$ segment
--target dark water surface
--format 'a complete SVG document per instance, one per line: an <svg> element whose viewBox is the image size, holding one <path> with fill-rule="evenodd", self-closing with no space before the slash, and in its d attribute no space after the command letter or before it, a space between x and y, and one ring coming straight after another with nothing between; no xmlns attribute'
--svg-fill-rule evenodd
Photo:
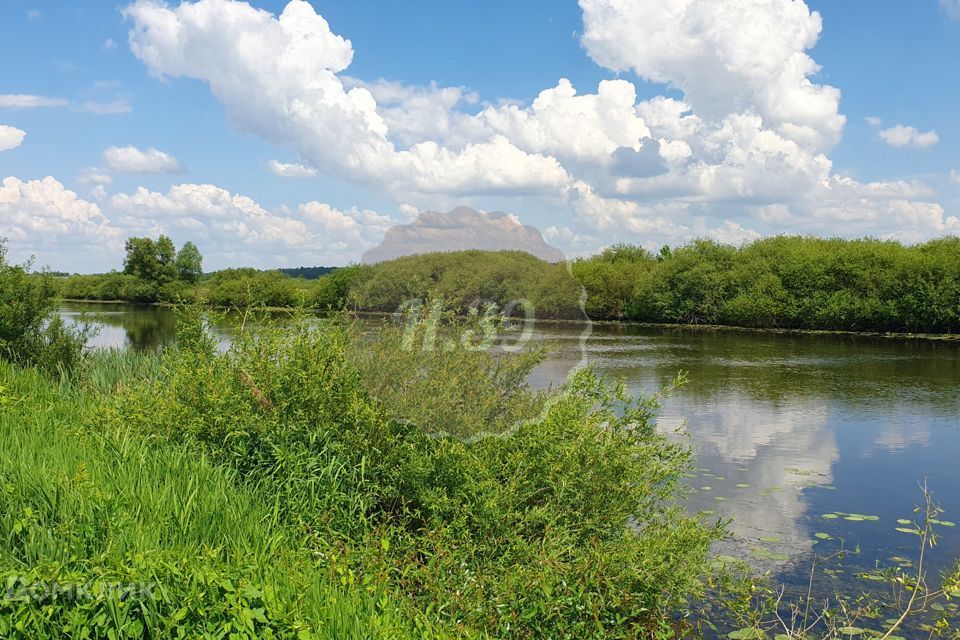
<svg viewBox="0 0 960 640"><path fill-rule="evenodd" d="M876 561L890 566L892 557L916 558L918 537L896 531L898 518L912 519L922 496L918 484L926 481L945 510L941 520L960 523L960 345L916 340L651 328L623 325L595 325L586 341L581 340L583 327L537 324L533 338L550 344L553 355L533 374L536 385L562 384L568 371L583 360L601 372L623 381L631 391L651 393L669 384L679 371L686 371L690 382L665 402L659 422L661 429L689 437L697 453L698 474L691 478L691 509L709 511L705 517L732 517L733 540L721 544L717 552L750 560L756 566L775 569L786 581L800 580L809 569L810 553L828 554L844 539L847 548L862 547L861 555L846 561L852 581L858 571L872 569ZM96 312L101 329L95 345L147 349L170 341L174 326L170 310L156 307L64 304L60 312L72 319L83 311ZM942 526L940 544L931 552L932 569L942 568L960 555L960 527ZM230 325L216 327L222 338L229 339ZM833 540L817 540L816 533L829 534ZM839 511L840 517L822 517Z"/></svg>

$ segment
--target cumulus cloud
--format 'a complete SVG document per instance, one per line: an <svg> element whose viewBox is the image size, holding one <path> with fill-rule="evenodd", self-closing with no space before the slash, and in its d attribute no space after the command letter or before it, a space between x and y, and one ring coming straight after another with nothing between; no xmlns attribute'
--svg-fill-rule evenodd
<svg viewBox="0 0 960 640"><path fill-rule="evenodd" d="M882 130L879 133L880 137L889 145L895 147L903 147L910 146L918 148L927 148L936 145L939 141L939 136L935 130L925 132L921 132L912 126L906 126L898 124L888 129Z"/></svg>
<svg viewBox="0 0 960 640"><path fill-rule="evenodd" d="M363 251L381 239L386 230L394 221L373 211L354 208L344 211L317 201L306 202L293 211L286 208L270 211L251 198L210 184L187 184L173 185L165 194L140 187L134 193L114 195L108 202L117 222L132 232L157 234L162 233L189 237L229 264L229 258L241 255L263 266L271 266L264 258L277 260L272 264L338 264L357 260Z"/></svg>
<svg viewBox="0 0 960 640"><path fill-rule="evenodd" d="M293 146L316 168L395 191L414 189L428 193L540 192L563 184L568 177L556 159L520 151L504 138L470 144L459 150L428 141L400 150L388 136L388 126L370 90L362 86L346 87L339 74L350 65L354 53L350 41L332 32L326 20L304 0L292 0L278 17L240 2L205 0L172 8L146 0L138 0L123 11L134 25L129 38L133 51L157 77L182 76L207 81L213 94L227 108L229 120L239 131L256 134L274 143Z"/></svg>
<svg viewBox="0 0 960 640"><path fill-rule="evenodd" d="M9 108L16 108L23 109L45 107L61 107L67 105L67 100L63 99L46 97L42 96L25 94L0 94L0 107Z"/></svg>
<svg viewBox="0 0 960 640"><path fill-rule="evenodd" d="M0 185L0 236L10 239L10 249L17 259L23 259L32 254L45 258L71 252L102 251L118 250L122 245L122 231L112 224L101 211L98 205L80 198L53 177L47 177L41 180L23 181L15 177L5 177Z"/></svg>
<svg viewBox="0 0 960 640"><path fill-rule="evenodd" d="M558 157L600 163L609 162L613 153L621 148L639 151L645 138L650 137L650 131L636 110L636 89L632 83L622 80L601 81L597 94L579 95L569 80L561 79L556 87L542 91L528 109L514 105L484 109L479 118L492 130L507 137L522 148L530 151L548 153Z"/></svg>
<svg viewBox="0 0 960 640"><path fill-rule="evenodd" d="M0 125L0 151L10 150L19 146L25 138L26 134L23 130L7 125Z"/></svg>
<svg viewBox="0 0 960 640"><path fill-rule="evenodd" d="M309 177L317 175L318 171L314 168L298 163L283 163L276 160L270 160L267 164L267 169L275 175L283 177Z"/></svg>
<svg viewBox="0 0 960 640"><path fill-rule="evenodd" d="M174 157L167 153L151 147L145 151L133 146L120 147L112 146L104 150L103 157L106 167L112 171L123 172L168 174L183 173L184 169Z"/></svg>
<svg viewBox="0 0 960 640"><path fill-rule="evenodd" d="M806 52L816 44L823 24L819 13L810 11L804 2L792 0L678 0L667 3L656 0L580 0L584 22L583 45L596 63L616 71L631 71L648 80L677 87L698 114L714 119L754 109L770 127L786 138L824 150L838 141L846 120L839 110L840 90L809 80L820 68Z"/></svg>
<svg viewBox="0 0 960 640"><path fill-rule="evenodd" d="M464 86L413 86L387 80L366 81L347 76L354 46L303 0L292 0L278 16L235 0L202 0L173 7L150 0L137 0L123 11L131 23L131 49L155 77L190 77L207 83L234 128L293 151L302 163L268 162L268 170L283 176L329 174L353 180L420 210L498 197L497 207L505 196L519 206L552 207L571 218L552 224L558 241L609 243L611 238L647 243L680 242L702 235L738 242L764 234L786 232L927 237L953 228L956 218L948 217L929 189L907 182L862 183L837 174L828 155L847 121L839 111L839 89L815 82L819 68L809 53L819 38L823 21L801 0L644 0L582 0L584 49L601 65L678 89L679 95L638 100L636 85L624 76L580 91L563 77L528 103L505 100L491 105ZM930 144L930 133L916 133L908 144Z"/></svg>
<svg viewBox="0 0 960 640"><path fill-rule="evenodd" d="M414 221L407 224L397 225L387 230L382 242L364 253L362 262L370 264L403 256L442 251L455 251L471 249L488 250L514 250L525 251L550 262L556 262L564 259L564 254L558 249L547 244L539 231L533 227L522 224L516 216L502 212L480 212L468 207L463 206L446 213L430 211L421 212Z"/></svg>

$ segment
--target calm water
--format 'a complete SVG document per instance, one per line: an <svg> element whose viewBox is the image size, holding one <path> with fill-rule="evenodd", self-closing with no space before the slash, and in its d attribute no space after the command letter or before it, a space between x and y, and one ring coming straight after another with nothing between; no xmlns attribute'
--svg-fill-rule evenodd
<svg viewBox="0 0 960 640"><path fill-rule="evenodd" d="M846 562L848 567L870 569L877 560L888 565L892 556L915 558L917 537L895 531L899 517L910 519L921 498L918 483L925 479L946 511L943 520L960 522L960 346L936 342L596 325L582 344L580 327L538 325L534 337L552 344L552 356L534 375L535 384L562 383L568 371L584 358L600 372L620 379L634 392L652 392L668 384L679 371L687 371L689 383L664 403L659 425L665 431L688 435L697 453L698 474L691 478L691 508L733 518L734 539L721 545L717 552L747 559L758 566L775 568L786 581L808 572L810 553L830 554L844 538L848 549L860 545L862 554ZM97 312L101 329L96 345L147 349L170 341L174 323L169 309L120 305L65 305L61 312L71 318L84 310ZM960 556L960 527L943 527L941 543L932 551L933 564L939 567ZM864 520L821 517L834 512L878 517ZM835 539L817 541L816 533L827 533ZM227 339L230 326L216 328Z"/></svg>

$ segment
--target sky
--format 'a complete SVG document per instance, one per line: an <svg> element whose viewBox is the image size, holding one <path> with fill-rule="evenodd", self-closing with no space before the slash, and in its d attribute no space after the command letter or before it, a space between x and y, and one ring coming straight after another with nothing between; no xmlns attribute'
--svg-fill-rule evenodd
<svg viewBox="0 0 960 640"><path fill-rule="evenodd" d="M960 0L875 0L869 3L786 0L563 0L386 3L369 0L199 1L5 0L0 13L0 235L7 238L8 258L70 272L100 272L120 267L126 237L167 234L179 245L190 239L200 247L207 268L340 265L358 261L396 225L411 225L423 211L447 212L459 206L511 214L495 218L532 226L567 255L587 255L620 241L655 249L703 237L736 244L779 233L890 238L910 243L960 233L960 73Z"/></svg>

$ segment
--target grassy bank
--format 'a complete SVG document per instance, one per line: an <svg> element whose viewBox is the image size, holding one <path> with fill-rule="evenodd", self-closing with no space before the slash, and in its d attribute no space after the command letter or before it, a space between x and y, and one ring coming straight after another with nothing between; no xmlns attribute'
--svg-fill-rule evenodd
<svg viewBox="0 0 960 640"><path fill-rule="evenodd" d="M11 589L0 603L3 637L192 637L229 631L239 637L641 637L676 634L685 598L702 590L709 544L717 534L675 505L690 451L655 434L652 400L633 401L585 372L568 387L549 396L528 389L522 379L538 359L534 353L495 363L485 352L464 351L431 358L402 348L403 336L387 328L373 343L339 321L318 328L307 318L239 338L227 354L214 349L198 311L181 322L177 347L158 355L98 353L73 375L62 378L0 362L0 458L0 570ZM512 435L472 440L467 432L493 428ZM420 366L418 376L394 375Z"/></svg>

